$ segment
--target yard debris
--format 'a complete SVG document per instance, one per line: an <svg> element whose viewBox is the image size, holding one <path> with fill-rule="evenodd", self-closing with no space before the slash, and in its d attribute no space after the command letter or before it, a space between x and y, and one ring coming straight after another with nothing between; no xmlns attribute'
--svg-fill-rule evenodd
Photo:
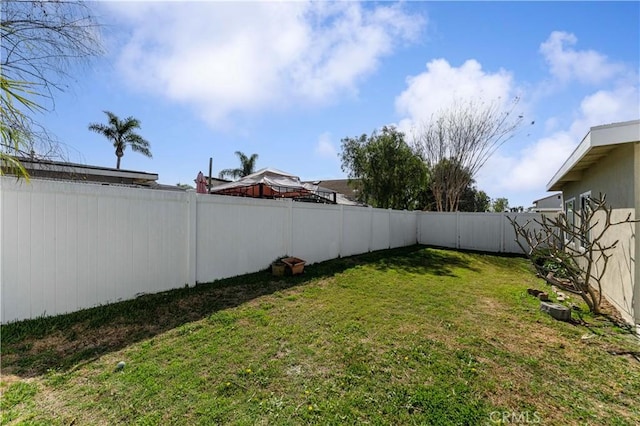
<svg viewBox="0 0 640 426"><path fill-rule="evenodd" d="M295 257L291 257L287 256L285 257L279 258L271 264L272 274L276 276L282 276L286 274L289 275L296 275L304 273L304 267L307 261Z"/></svg>
<svg viewBox="0 0 640 426"><path fill-rule="evenodd" d="M542 301L549 301L549 298L548 293L544 292L542 292L537 295L538 299Z"/></svg>
<svg viewBox="0 0 640 426"><path fill-rule="evenodd" d="M527 293L537 298L542 301L548 301L549 299L548 293L537 289L529 288L528 290L527 288Z"/></svg>
<svg viewBox="0 0 640 426"><path fill-rule="evenodd" d="M280 260L287 266L287 271L291 273L291 275L296 275L304 273L304 266L307 261L300 259L296 257L287 257Z"/></svg>
<svg viewBox="0 0 640 426"><path fill-rule="evenodd" d="M556 303L542 301L540 304L540 310L551 315L555 319L562 321L571 321L571 310L567 307L563 305Z"/></svg>

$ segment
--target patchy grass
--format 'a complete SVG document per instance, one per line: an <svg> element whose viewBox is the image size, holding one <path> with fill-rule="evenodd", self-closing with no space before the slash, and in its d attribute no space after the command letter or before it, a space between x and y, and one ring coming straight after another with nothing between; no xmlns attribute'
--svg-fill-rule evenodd
<svg viewBox="0 0 640 426"><path fill-rule="evenodd" d="M163 293L68 315L10 324L2 327L2 424L217 424L465 424L472 425L530 421L548 424L633 424L640 422L640 367L637 340L606 321L583 314L584 323L558 323L538 310L538 301L525 293L528 287L544 288L545 283L534 276L525 259L413 247L346 258L309 266L303 276L278 278L260 273ZM115 369L119 360L127 364L122 370Z"/></svg>

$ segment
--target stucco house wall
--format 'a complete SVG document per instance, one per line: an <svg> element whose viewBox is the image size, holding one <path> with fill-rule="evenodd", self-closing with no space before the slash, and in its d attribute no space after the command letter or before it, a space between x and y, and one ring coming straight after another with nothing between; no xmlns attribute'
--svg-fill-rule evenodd
<svg viewBox="0 0 640 426"><path fill-rule="evenodd" d="M601 194L605 194L607 203L613 208L612 221L622 221L630 214L632 219L636 219L635 193L636 171L636 156L640 151L638 147L640 143L619 145L611 151L596 164L584 171L582 180L568 183L563 187L565 204L574 200L575 210L581 212L581 196L588 194L593 197L597 197ZM634 289L636 266L636 246L634 237L636 224L625 224L611 227L602 241L606 244L618 241L617 247L612 253L603 282L603 292L608 300L616 307L627 321L631 323L637 323L640 317L634 308ZM599 232L604 226L604 215L601 211L597 218L598 224L594 229L594 234Z"/></svg>
<svg viewBox="0 0 640 426"><path fill-rule="evenodd" d="M598 197L602 194L606 195L606 202L612 209L612 222L621 221L629 216L633 219L640 219L640 120L624 122L592 127L585 137L547 185L547 191L563 191L565 213L571 203L576 212L581 212L583 204L582 199L587 196ZM635 254L640 254L640 223L633 223L611 226L604 238L604 243L612 243L617 241L617 247L613 250L602 284L603 294L619 311L625 320L636 325L636 331L640 333L640 265ZM604 215L601 211L595 220L599 223L593 231L594 235L604 226Z"/></svg>

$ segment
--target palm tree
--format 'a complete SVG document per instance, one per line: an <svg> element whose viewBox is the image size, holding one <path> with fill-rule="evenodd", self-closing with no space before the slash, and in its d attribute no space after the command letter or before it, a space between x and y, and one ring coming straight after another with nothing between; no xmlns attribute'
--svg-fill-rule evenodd
<svg viewBox="0 0 640 426"><path fill-rule="evenodd" d="M121 159L124 155L125 147L130 146L132 151L140 153L152 159L149 142L142 138L135 130L140 128L140 121L133 117L128 117L121 121L116 115L109 111L103 111L108 117L108 125L97 123L90 124L88 127L90 130L103 135L112 142L115 149L115 154L117 158L116 168L120 170L120 165Z"/></svg>
<svg viewBox="0 0 640 426"><path fill-rule="evenodd" d="M224 178L225 176L229 176L235 179L247 176L255 172L255 166L258 155L254 153L249 158L243 153L239 151L236 151L235 154L239 159L241 164L239 168L231 169L225 169L220 171L219 176L220 178Z"/></svg>

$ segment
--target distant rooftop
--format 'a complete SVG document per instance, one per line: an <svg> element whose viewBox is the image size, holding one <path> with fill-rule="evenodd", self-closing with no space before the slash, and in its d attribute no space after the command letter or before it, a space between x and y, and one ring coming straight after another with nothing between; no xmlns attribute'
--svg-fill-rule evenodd
<svg viewBox="0 0 640 426"><path fill-rule="evenodd" d="M153 189L172 190L183 190L176 186L157 183L158 178L158 174L144 171L125 170L99 166L89 165L67 162L47 160L25 157L16 158L27 171L32 178L108 184L134 186L141 186ZM11 173L11 170L3 170L3 172Z"/></svg>
<svg viewBox="0 0 640 426"><path fill-rule="evenodd" d="M327 189L334 191L343 195L348 199L352 201L357 201L358 191L356 187L358 180L351 180L351 182L347 179L336 179L334 180L321 180L309 182Z"/></svg>

